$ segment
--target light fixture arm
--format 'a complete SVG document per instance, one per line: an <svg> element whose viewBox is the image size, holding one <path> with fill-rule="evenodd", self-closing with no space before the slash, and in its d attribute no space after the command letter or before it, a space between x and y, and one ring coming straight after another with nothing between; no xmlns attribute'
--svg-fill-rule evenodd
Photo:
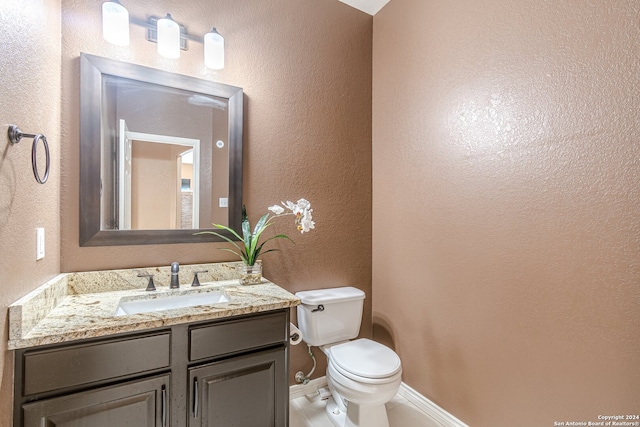
<svg viewBox="0 0 640 427"><path fill-rule="evenodd" d="M157 20L161 18L157 17L149 17L147 21L146 21L131 17L129 22L133 25L147 29L147 40L151 42L157 43ZM205 43L203 37L195 36L187 33L186 28L182 25L178 23L180 28L181 48L183 50L188 50L187 41L192 41L201 44Z"/></svg>

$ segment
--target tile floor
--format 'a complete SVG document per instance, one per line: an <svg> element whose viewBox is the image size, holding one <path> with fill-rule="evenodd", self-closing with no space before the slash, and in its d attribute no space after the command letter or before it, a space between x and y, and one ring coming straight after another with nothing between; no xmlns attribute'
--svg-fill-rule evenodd
<svg viewBox="0 0 640 427"><path fill-rule="evenodd" d="M325 413L325 402L321 400L317 394L313 394L296 398L290 401L290 427L334 427L333 424ZM442 427L442 425L434 421L405 398L397 394L396 397L386 405L390 424L390 427Z"/></svg>

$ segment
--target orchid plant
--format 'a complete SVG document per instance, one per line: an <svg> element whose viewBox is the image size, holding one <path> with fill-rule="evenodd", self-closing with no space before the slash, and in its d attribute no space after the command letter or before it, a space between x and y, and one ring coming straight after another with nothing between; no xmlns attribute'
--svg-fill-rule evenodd
<svg viewBox="0 0 640 427"><path fill-rule="evenodd" d="M236 247L235 249L227 248L220 248L235 254L241 258L245 265L249 266L253 266L256 262L259 256L269 252L278 251L278 249L270 249L263 251L264 245L270 241L279 238L283 238L294 241L284 234L277 234L268 238L261 243L260 240L262 234L272 223L275 218L292 215L295 217L295 224L299 232L304 233L314 229L315 223L312 218L312 211L310 202L304 199L301 199L294 203L290 201L282 202L282 205L273 205L267 209L274 215L267 213L260 218L251 232L251 226L244 205L242 211L242 236L232 229L227 226L219 224L212 224L216 228L228 231L242 243L239 244L228 237L214 231L204 231L196 234L213 234L227 241Z"/></svg>

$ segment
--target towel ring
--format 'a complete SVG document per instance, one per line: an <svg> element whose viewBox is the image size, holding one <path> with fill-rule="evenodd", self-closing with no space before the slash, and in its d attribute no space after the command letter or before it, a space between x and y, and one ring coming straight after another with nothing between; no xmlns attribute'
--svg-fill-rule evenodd
<svg viewBox="0 0 640 427"><path fill-rule="evenodd" d="M24 133L15 125L10 125L8 131L9 140L10 140L12 144L16 144L20 142L23 136L33 138L32 151L31 155L33 172L35 178L38 183L43 184L48 180L50 169L50 153L48 143L46 137L42 134L28 134ZM45 172L42 178L40 176L37 165L37 151L38 143L41 139L45 150L46 159Z"/></svg>

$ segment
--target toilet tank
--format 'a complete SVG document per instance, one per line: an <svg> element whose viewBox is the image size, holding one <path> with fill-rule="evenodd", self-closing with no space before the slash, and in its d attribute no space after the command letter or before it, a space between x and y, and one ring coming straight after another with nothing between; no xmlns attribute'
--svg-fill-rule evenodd
<svg viewBox="0 0 640 427"><path fill-rule="evenodd" d="M352 339L358 336L362 318L363 305L366 293L354 287L341 287L297 292L295 295L301 299L301 305L297 306L297 312L298 326L302 333L303 340L308 344L314 346L320 346L335 343Z"/></svg>

